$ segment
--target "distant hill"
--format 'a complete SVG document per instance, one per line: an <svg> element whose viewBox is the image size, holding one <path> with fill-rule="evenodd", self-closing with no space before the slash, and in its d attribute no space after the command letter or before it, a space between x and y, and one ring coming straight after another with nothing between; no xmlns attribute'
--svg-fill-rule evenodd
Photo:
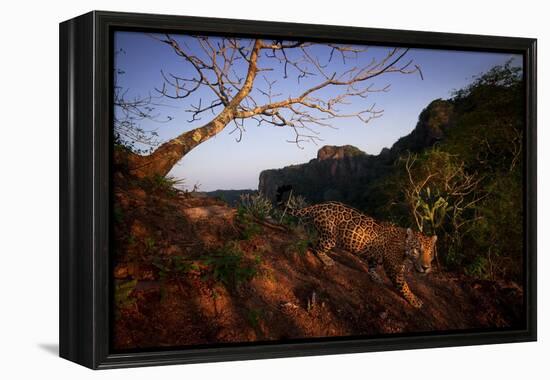
<svg viewBox="0 0 550 380"><path fill-rule="evenodd" d="M239 201L242 194L254 194L258 192L257 190L248 189L232 190L226 190L218 189L218 190L207 192L202 193L211 197L218 198L224 201L228 204L232 206L236 206Z"/></svg>

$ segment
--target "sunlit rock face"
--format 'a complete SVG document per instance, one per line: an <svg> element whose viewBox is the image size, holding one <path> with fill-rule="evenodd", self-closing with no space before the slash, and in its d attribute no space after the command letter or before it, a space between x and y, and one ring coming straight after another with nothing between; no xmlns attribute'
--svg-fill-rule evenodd
<svg viewBox="0 0 550 380"><path fill-rule="evenodd" d="M435 100L421 112L417 125L410 134L400 138L391 148L385 148L377 155L370 155L351 145L337 146L324 146L318 150L317 157L307 163L276 169L265 170L260 173L259 182L259 191L271 199L275 199L276 189L280 186L289 184L293 186L295 194L303 195L309 203L317 203L330 200L346 202L351 205L360 206L365 193L370 184L379 179L384 175L400 154L408 150L415 152L420 151L443 139L447 130L453 123L453 106L450 102L443 100Z"/></svg>

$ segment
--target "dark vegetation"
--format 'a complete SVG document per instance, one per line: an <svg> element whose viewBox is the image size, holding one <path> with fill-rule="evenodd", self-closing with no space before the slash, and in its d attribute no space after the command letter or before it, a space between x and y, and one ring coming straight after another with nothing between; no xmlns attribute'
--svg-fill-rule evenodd
<svg viewBox="0 0 550 380"><path fill-rule="evenodd" d="M521 183L522 119L521 72L505 65L479 77L467 88L456 92L452 99L435 101L421 114L415 130L378 156L369 156L353 147L324 147L318 159L306 164L263 175L265 196L250 192L225 200L207 194L178 190L178 181L162 176L140 177L131 173L126 155L116 153L128 149L117 145L115 152L114 194L114 297L115 307L113 341L115 349L126 349L253 341L286 340L309 337L388 334L485 328L519 327L523 322L523 293L521 285ZM269 198L271 187L289 179L296 190L292 201L298 206L328 199L343 200L378 218L438 235L439 267L427 276L418 276L408 270L407 278L412 290L425 302L422 310L413 309L395 290L383 275L384 286L371 281L363 262L342 250L330 253L336 264L328 271L309 249L316 239L315 233L299 221L274 208Z"/></svg>
<svg viewBox="0 0 550 380"><path fill-rule="evenodd" d="M452 114L443 138L432 147L409 155L401 155L396 165L396 171L380 181L384 184L374 196L364 195L364 207L389 220L416 226L429 234L435 233L441 238L438 242L441 261L450 270L464 269L467 274L482 278L510 278L521 283L522 271L523 212L522 207L522 148L524 119L522 73L519 69L508 65L494 68L465 89L457 91L449 103Z"/></svg>

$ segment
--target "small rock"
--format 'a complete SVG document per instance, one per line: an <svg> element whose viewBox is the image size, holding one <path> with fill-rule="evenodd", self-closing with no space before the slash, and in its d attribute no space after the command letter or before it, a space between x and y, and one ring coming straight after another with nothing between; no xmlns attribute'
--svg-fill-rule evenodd
<svg viewBox="0 0 550 380"><path fill-rule="evenodd" d="M175 245L170 245L165 251L166 254L169 255L181 255L182 251L182 250L179 246Z"/></svg>
<svg viewBox="0 0 550 380"><path fill-rule="evenodd" d="M117 279L123 279L127 278L129 274L128 271L128 267L125 265L117 265L114 270L114 278Z"/></svg>
<svg viewBox="0 0 550 380"><path fill-rule="evenodd" d="M135 220L131 227L131 235L138 238L143 237L147 235L147 230L145 226L138 220Z"/></svg>
<svg viewBox="0 0 550 380"><path fill-rule="evenodd" d="M142 189L137 188L139 189L133 189L133 193L135 197L135 198L140 199L145 199L147 197L147 193Z"/></svg>
<svg viewBox="0 0 550 380"><path fill-rule="evenodd" d="M283 308L296 309L298 308L298 306L291 302L282 302L280 306Z"/></svg>

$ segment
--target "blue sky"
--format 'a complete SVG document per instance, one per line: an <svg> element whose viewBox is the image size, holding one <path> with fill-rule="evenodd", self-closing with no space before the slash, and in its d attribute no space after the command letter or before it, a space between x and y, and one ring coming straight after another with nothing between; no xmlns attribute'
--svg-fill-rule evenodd
<svg viewBox="0 0 550 380"><path fill-rule="evenodd" d="M322 140L317 145L305 142L300 150L295 144L287 143L294 138L292 129L263 125L259 128L253 120L245 122L246 130L241 141L236 143L234 134L230 136L231 126L191 151L172 170L170 175L183 179L188 188L199 182L203 191L219 189L257 189L259 172L266 169L277 168L312 160L321 146L351 144L370 154L378 154L382 148L391 146L398 138L407 134L415 127L420 112L434 99L451 97L452 90L461 88L472 81L472 77L513 58L515 64L521 65L521 56L508 54L420 49L410 49L404 62L410 59L421 68L424 80L417 74L406 75L395 73L385 74L370 82L379 87L391 84L389 92L371 94L368 99L357 98L345 108L350 111L364 109L375 103L384 113L382 117L371 121L366 125L355 119L344 118L331 121L333 128L321 127L315 128ZM145 96L163 85L162 71L183 76L192 73L192 68L168 46L141 32L115 32L115 50L123 49L123 53L117 54L115 69L123 70L124 74L117 76L117 84L128 91L127 96ZM163 117L168 115L173 118L170 122L162 123L146 120L141 123L143 129L155 129L163 141L205 124L213 115L205 114L201 120L189 123L190 114L184 111L201 96L205 105L213 99L210 90L205 89L184 100L161 99L156 111ZM310 86L321 81L319 77L303 80L299 84L290 70L288 79L283 78L282 66L265 57L260 57L259 64L274 69L264 74L271 80L277 79L276 88L282 99L299 93ZM363 66L373 58L380 59L390 48L370 47L356 61L333 59L329 67L337 71L342 71L352 66ZM186 36L173 36L195 54L200 54L193 40ZM327 59L329 49L322 47L314 47L309 51L322 59ZM247 68L241 64L235 64L235 70L240 73ZM341 89L328 89L326 95L336 94ZM266 82L260 77L254 82L259 86ZM261 100L262 95L257 91L252 95Z"/></svg>

